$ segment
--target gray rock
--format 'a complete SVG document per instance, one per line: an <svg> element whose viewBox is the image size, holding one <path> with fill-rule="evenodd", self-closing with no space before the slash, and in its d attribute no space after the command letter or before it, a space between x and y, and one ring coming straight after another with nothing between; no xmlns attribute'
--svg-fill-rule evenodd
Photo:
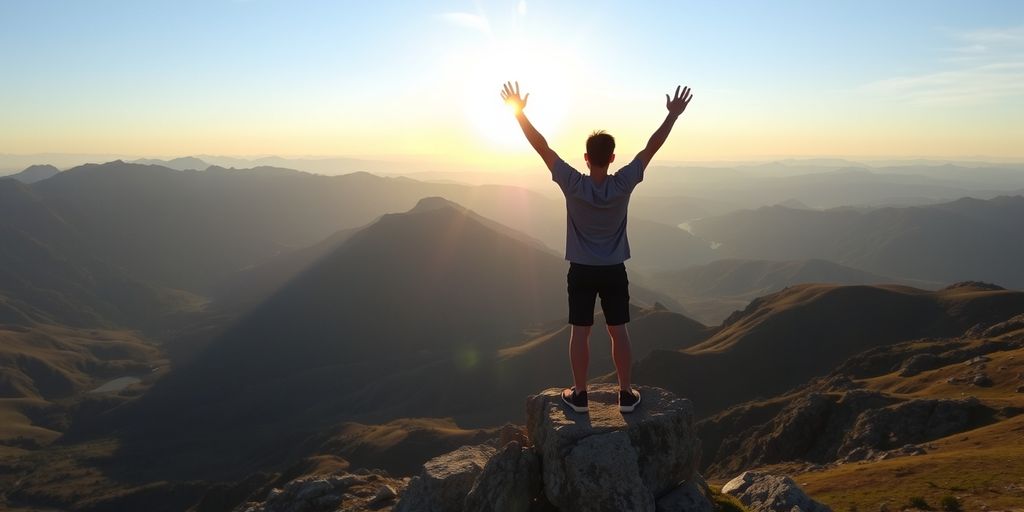
<svg viewBox="0 0 1024 512"><path fill-rule="evenodd" d="M407 489L394 509L395 512L461 512L467 494L471 489L477 476L481 473L488 460L496 453L496 449L489 445L476 445L463 447L425 462L421 473L410 481Z"/></svg>
<svg viewBox="0 0 1024 512"><path fill-rule="evenodd" d="M714 512L714 507L710 496L711 492L707 484L700 475L696 475L688 481L657 500L655 512Z"/></svg>
<svg viewBox="0 0 1024 512"><path fill-rule="evenodd" d="M380 486L374 496L371 500L371 503L380 503L391 500L397 497L397 493L395 489L389 485L385 484Z"/></svg>
<svg viewBox="0 0 1024 512"><path fill-rule="evenodd" d="M596 385L590 387L590 414L577 414L565 407L560 398L561 388L552 388L529 398L527 405L527 432L541 459L544 493L549 502L563 510L654 510L654 497L664 495L695 475L699 461L700 443L695 433L691 403L659 388L637 387L642 395L641 405L631 415L619 413L617 403L617 385Z"/></svg>
<svg viewBox="0 0 1024 512"><path fill-rule="evenodd" d="M500 452L488 461L466 497L464 509L467 512L527 512L530 508L532 498L540 494L541 488L539 459L533 449L525 448L517 441L511 441Z"/></svg>
<svg viewBox="0 0 1024 512"><path fill-rule="evenodd" d="M990 358L984 355L980 355L972 358L964 363L969 366L975 366L980 365L991 360Z"/></svg>
<svg viewBox="0 0 1024 512"><path fill-rule="evenodd" d="M1024 393L1024 386L1018 386L1016 390L1017 393Z"/></svg>
<svg viewBox="0 0 1024 512"><path fill-rule="evenodd" d="M972 379L972 384L976 386L983 387L989 387L993 385L993 380L985 374L981 373L976 375Z"/></svg>
<svg viewBox="0 0 1024 512"><path fill-rule="evenodd" d="M904 361L899 375L903 377L908 377L916 375L924 371L933 370L943 365L943 359L933 354L924 353L915 355Z"/></svg>
<svg viewBox="0 0 1024 512"><path fill-rule="evenodd" d="M296 499L301 500L311 500L327 493L333 489L332 483L322 479L306 482L295 493Z"/></svg>
<svg viewBox="0 0 1024 512"><path fill-rule="evenodd" d="M753 512L791 512L795 510L803 512L831 512L830 508L812 499L804 493L794 481L788 477L753 471L747 471L734 478L723 486L722 492L738 499Z"/></svg>

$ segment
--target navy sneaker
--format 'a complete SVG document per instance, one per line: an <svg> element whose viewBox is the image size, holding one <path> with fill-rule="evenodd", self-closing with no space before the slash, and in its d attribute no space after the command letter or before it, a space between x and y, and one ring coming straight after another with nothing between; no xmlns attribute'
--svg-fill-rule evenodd
<svg viewBox="0 0 1024 512"><path fill-rule="evenodd" d="M632 389L628 390L620 390L619 397L619 406L620 412L627 413L633 412L640 402L641 398L639 391Z"/></svg>
<svg viewBox="0 0 1024 512"><path fill-rule="evenodd" d="M576 392L575 387L563 389L561 395L562 401L574 411L578 413L584 413L588 412L588 400L586 391Z"/></svg>

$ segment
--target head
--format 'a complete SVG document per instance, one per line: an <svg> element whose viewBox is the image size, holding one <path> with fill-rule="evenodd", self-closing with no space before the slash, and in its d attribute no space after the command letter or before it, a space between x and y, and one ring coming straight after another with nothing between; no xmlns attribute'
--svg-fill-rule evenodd
<svg viewBox="0 0 1024 512"><path fill-rule="evenodd" d="M584 156L589 168L592 170L595 168L607 168L614 159L615 140L611 135L602 130L598 130L593 132L588 138L586 142L586 152Z"/></svg>

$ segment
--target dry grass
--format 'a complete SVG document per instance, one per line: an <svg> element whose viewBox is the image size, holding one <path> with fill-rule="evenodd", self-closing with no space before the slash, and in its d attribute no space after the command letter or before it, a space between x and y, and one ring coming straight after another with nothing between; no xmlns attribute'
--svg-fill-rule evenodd
<svg viewBox="0 0 1024 512"><path fill-rule="evenodd" d="M812 496L836 510L878 510L882 503L887 503L890 510L900 510L913 496L920 496L936 508L943 496L952 495L959 498L965 510L980 510L984 507L999 510L1024 510L1024 415L965 433L957 434L931 443L935 448L925 455L899 458L869 463L846 464L831 469L794 475L794 479Z"/></svg>

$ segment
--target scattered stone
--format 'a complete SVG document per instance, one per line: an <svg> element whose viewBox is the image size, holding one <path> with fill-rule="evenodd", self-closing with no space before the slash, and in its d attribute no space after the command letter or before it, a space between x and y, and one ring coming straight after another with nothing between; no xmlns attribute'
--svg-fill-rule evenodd
<svg viewBox="0 0 1024 512"><path fill-rule="evenodd" d="M722 487L722 492L738 499L753 512L790 512L795 509L804 512L831 512L830 508L812 499L789 477L753 471L746 471L728 482Z"/></svg>
<svg viewBox="0 0 1024 512"><path fill-rule="evenodd" d="M380 503L391 500L397 497L397 493L395 489L389 485L385 484L380 486L375 494L371 500L371 503L375 504Z"/></svg>
<svg viewBox="0 0 1024 512"><path fill-rule="evenodd" d="M338 510L357 512L382 509L379 505L385 503L389 500L383 497L389 491L393 500L405 487L405 482L376 475L368 477L369 473L362 472L358 475L347 473L342 474L305 476L292 480L280 488L271 489L262 503L257 501L245 503L236 508L234 512L332 512ZM371 484L370 480L384 483ZM378 501L377 494L382 496Z"/></svg>
<svg viewBox="0 0 1024 512"><path fill-rule="evenodd" d="M1024 393L1024 386L1018 386L1016 390L1017 393Z"/></svg>
<svg viewBox="0 0 1024 512"><path fill-rule="evenodd" d="M411 480L407 489L394 509L395 512L461 512L466 496L473 486L475 480L491 457L496 453L496 449L489 445L462 446L449 453L438 456L424 463L421 473Z"/></svg>
<svg viewBox="0 0 1024 512"><path fill-rule="evenodd" d="M296 498L299 500L310 500L322 496L334 488L331 483L325 480L316 480L311 482L306 483L300 488L296 494Z"/></svg>
<svg viewBox="0 0 1024 512"><path fill-rule="evenodd" d="M976 375L972 379L972 384L976 386L983 387L989 387L993 385L993 380L985 374L981 373Z"/></svg>
<svg viewBox="0 0 1024 512"><path fill-rule="evenodd" d="M975 366L987 362L991 360L988 356L980 355L972 358L965 362L965 365L970 366Z"/></svg>

